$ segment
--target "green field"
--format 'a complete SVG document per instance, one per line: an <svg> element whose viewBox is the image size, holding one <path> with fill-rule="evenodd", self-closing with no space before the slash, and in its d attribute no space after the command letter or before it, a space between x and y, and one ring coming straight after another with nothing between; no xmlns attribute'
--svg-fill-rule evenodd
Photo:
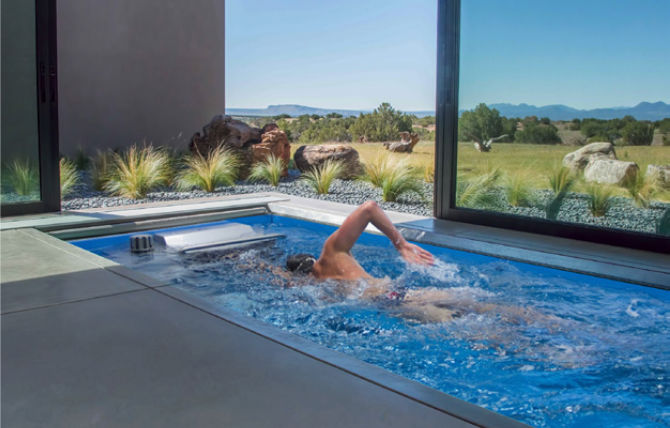
<svg viewBox="0 0 670 428"><path fill-rule="evenodd" d="M535 188L542 189L549 188L547 177L550 172L561 165L563 157L568 153L578 149L578 146L556 145L542 145L506 143L494 144L493 149L487 153L481 153L476 151L472 143L459 143L458 152L458 172L466 177L481 175L494 168L498 168L505 174L521 174L529 179ZM670 164L670 146L625 146L616 148L617 158L621 160L636 162L643 173L649 164ZM421 141L411 154L399 153L390 153L391 157L398 158L410 157L412 164L421 169L434 166L434 157L435 147L432 141ZM362 161L373 159L380 152L386 152L380 143L350 143L358 151ZM670 191L665 190L657 195L656 199L670 202ZM292 153L302 144L292 143ZM625 189L616 192L625 196Z"/></svg>

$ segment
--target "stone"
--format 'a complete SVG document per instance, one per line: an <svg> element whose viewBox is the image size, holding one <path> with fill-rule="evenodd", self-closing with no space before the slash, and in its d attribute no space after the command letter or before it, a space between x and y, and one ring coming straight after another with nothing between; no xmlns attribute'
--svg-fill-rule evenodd
<svg viewBox="0 0 670 428"><path fill-rule="evenodd" d="M649 164L646 171L646 177L656 181L657 185L665 189L670 189L670 165L659 165Z"/></svg>
<svg viewBox="0 0 670 428"><path fill-rule="evenodd" d="M419 138L418 134L414 133L405 132L400 132L401 142L390 142L383 143L386 149L393 152L397 152L412 153L414 146L419 142Z"/></svg>
<svg viewBox="0 0 670 428"><path fill-rule="evenodd" d="M346 144L324 144L318 145L301 146L297 149L294 155L295 164L298 169L303 172L319 166L327 160L341 161L344 165L344 170L341 178L348 179L354 178L360 175L363 169L359 159L359 154L355 149Z"/></svg>
<svg viewBox="0 0 670 428"><path fill-rule="evenodd" d="M290 160L290 144L287 135L275 125L273 123L274 127L268 127L268 124L263 128L264 132L261 136L261 142L256 144L251 144L252 156L251 164L253 165L258 162L264 162L268 156L272 155L283 160L284 168L282 176L288 176L288 164Z"/></svg>
<svg viewBox="0 0 670 428"><path fill-rule="evenodd" d="M608 142L596 142L587 145L575 151L568 153L563 159L563 166L567 167L573 172L578 172L584 169L591 161L598 160L615 160L617 159L613 144Z"/></svg>
<svg viewBox="0 0 670 428"><path fill-rule="evenodd" d="M603 184L610 184L623 185L635 179L639 171L637 163L631 162L607 159L595 159L588 163L584 171L584 179L588 182L595 182Z"/></svg>

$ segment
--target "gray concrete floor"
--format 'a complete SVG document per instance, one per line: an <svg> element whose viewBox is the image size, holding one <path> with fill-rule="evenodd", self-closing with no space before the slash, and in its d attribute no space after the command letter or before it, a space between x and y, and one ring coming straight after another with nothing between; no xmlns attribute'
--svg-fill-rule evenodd
<svg viewBox="0 0 670 428"><path fill-rule="evenodd" d="M7 427L150 426L346 427L475 426L450 414L449 407L456 413L473 415L471 420L480 426L519 426L514 422L409 381L371 367L313 344L313 355L249 330L183 298L178 291L31 228L0 232L1 243L2 347L2 425ZM343 368L353 365L400 386L395 390ZM406 392L420 398L407 398Z"/></svg>

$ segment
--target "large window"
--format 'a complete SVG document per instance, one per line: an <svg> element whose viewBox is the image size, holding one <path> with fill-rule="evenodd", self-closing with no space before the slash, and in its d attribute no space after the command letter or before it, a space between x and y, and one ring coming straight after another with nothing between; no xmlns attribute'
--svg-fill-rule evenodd
<svg viewBox="0 0 670 428"><path fill-rule="evenodd" d="M437 213L442 217L654 249L667 250L670 233L670 105L662 101L670 100L670 58L666 55L667 35L665 21L670 14L670 4L651 0L610 3L606 1L561 2L561 6L529 0L501 2L487 0L442 1L440 58L441 102L446 130L438 144L443 144L443 196Z"/></svg>

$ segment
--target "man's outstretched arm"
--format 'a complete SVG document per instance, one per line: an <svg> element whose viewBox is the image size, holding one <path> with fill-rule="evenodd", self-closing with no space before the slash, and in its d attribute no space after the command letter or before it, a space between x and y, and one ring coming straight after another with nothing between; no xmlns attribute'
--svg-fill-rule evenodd
<svg viewBox="0 0 670 428"><path fill-rule="evenodd" d="M340 228L329 237L323 248L337 252L349 252L368 224L371 223L389 238L395 247L404 259L412 263L433 264L433 256L427 251L413 244L408 243L392 223L388 217L380 207L373 201L368 201L359 206L354 212L347 217Z"/></svg>

